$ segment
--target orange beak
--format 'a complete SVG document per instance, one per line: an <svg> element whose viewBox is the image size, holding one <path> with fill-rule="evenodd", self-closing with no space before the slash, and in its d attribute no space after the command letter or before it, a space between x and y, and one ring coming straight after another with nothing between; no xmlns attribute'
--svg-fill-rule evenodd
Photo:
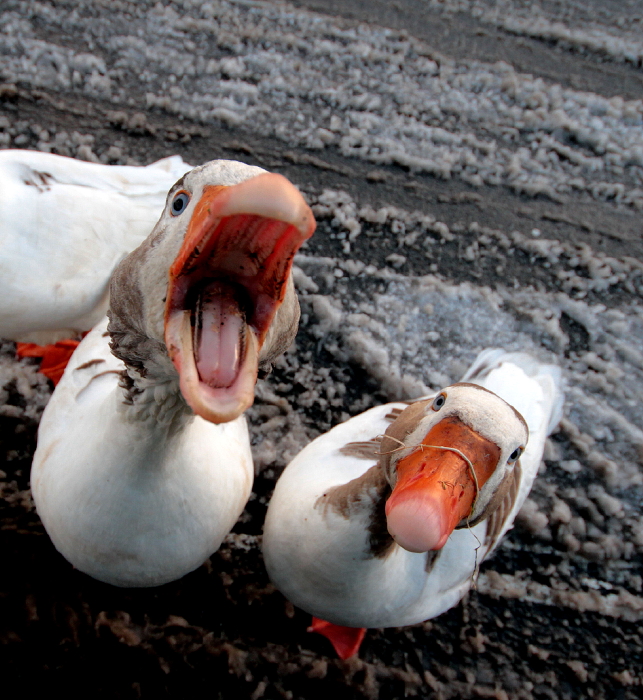
<svg viewBox="0 0 643 700"><path fill-rule="evenodd" d="M169 355L179 373L181 393L195 413L214 423L223 423L238 417L253 403L260 351L271 323L284 298L295 253L316 228L313 214L297 189L281 175L266 173L231 187L213 186L206 187L192 214L181 249L170 269L165 312L165 339Z"/></svg>
<svg viewBox="0 0 643 700"><path fill-rule="evenodd" d="M461 520L471 514L477 494L496 468L501 451L497 445L482 437L455 416L449 416L434 425L414 452L399 460L397 467L397 482L385 506L388 531L399 545L411 552L423 552L440 549ZM467 461L451 448L462 452L469 460L475 472L475 479Z"/></svg>

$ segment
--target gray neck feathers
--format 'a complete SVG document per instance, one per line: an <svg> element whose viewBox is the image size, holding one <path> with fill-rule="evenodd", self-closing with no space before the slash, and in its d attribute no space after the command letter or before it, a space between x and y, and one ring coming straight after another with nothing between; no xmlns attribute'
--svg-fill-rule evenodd
<svg viewBox="0 0 643 700"><path fill-rule="evenodd" d="M118 265L111 279L108 333L111 337L110 346L113 354L124 362L127 368L126 399L136 405L143 400L145 392L161 385L172 387L181 402L185 403L178 388L179 376L168 355L164 339L164 317L168 262L156 264L151 251L161 260L172 261L176 254L176 243L163 233L163 227L157 227L152 235ZM290 345L296 336L300 313L299 304L291 275L288 281L285 297L268 330L259 355L259 371L262 376L269 372L273 363ZM157 395L171 394L159 389Z"/></svg>
<svg viewBox="0 0 643 700"><path fill-rule="evenodd" d="M146 327L146 300L140 287L139 276L153 243L146 241L120 263L113 274L110 287L110 299L108 332L110 336L110 347L113 354L125 363L126 369L120 385L124 393L124 406L130 417L141 420L152 419L162 424L169 424L179 414L191 413L179 390L179 376L168 355L165 344L162 339L150 337ZM164 306L163 300L159 299L155 301L161 310Z"/></svg>

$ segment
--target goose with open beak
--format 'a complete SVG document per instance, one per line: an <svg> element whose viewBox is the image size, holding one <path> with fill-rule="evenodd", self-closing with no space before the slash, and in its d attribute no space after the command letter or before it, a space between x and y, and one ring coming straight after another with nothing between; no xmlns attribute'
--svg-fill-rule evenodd
<svg viewBox="0 0 643 700"><path fill-rule="evenodd" d="M0 278L4 287L0 305L0 338L47 343L88 331L103 318L107 310L109 280L117 264L146 238L162 212L169 187L191 168L178 156L171 156L145 167L104 165L36 151L18 150L0 150Z"/></svg>
<svg viewBox="0 0 643 700"><path fill-rule="evenodd" d="M315 229L314 217L298 190L280 175L232 161L213 161L190 171L170 190L162 216L150 236L117 267L111 282L109 317L92 330L76 350L44 413L30 479L37 510L56 548L77 568L98 579L119 586L154 586L179 578L207 560L233 526L251 493L253 469L244 411L252 404L255 380L290 345L298 328L299 308L291 277L293 254Z"/></svg>
<svg viewBox="0 0 643 700"><path fill-rule="evenodd" d="M272 581L290 601L325 622L352 628L400 626L417 623L436 616L454 606L472 586L480 563L491 553L512 523L528 494L540 464L546 438L560 419L562 404L560 369L537 362L524 354L484 350L461 382L412 404L394 403L377 407L351 419L313 441L287 467L278 482L268 510L263 537L264 558ZM356 652L356 647L344 647L344 657Z"/></svg>

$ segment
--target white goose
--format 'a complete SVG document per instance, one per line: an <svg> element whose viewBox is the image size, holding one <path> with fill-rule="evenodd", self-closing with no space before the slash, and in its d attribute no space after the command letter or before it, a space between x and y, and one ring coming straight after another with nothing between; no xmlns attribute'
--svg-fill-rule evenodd
<svg viewBox="0 0 643 700"><path fill-rule="evenodd" d="M562 400L560 372L555 366L540 364L524 355L488 349L480 355L462 382L409 406L394 403L376 407L340 425L313 441L288 465L277 484L265 522L263 542L265 561L271 579L288 599L314 616L338 625L359 628L409 625L434 617L455 605L474 582L479 564L489 555L510 526L528 494L540 464L546 437L560 419Z"/></svg>
<svg viewBox="0 0 643 700"><path fill-rule="evenodd" d="M168 190L176 180L191 168L178 156L169 157L145 167L101 165L37 151L0 150L0 278L4 287L0 305L0 337L47 342L89 330L104 316L107 308L109 279L116 265L146 238L163 209Z"/></svg>
<svg viewBox="0 0 643 700"><path fill-rule="evenodd" d="M300 311L290 273L294 252L315 229L314 216L298 191L284 177L232 161L215 161L191 170L169 192L165 209L151 235L118 266L111 281L110 315L87 336L74 354L42 417L30 481L37 510L57 549L79 569L103 581L120 586L152 586L171 581L196 568L215 551L242 511L252 488L253 470L244 411L253 401L256 378L294 340Z"/></svg>

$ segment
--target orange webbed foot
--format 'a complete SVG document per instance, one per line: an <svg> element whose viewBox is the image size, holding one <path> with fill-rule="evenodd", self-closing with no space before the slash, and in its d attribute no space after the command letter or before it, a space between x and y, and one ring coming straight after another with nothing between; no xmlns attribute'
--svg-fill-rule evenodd
<svg viewBox="0 0 643 700"><path fill-rule="evenodd" d="M331 643L339 657L343 660L347 659L357 654L366 633L366 628L356 628L337 625L320 619L313 616L311 625L307 631L318 633L326 637Z"/></svg>
<svg viewBox="0 0 643 700"><path fill-rule="evenodd" d="M52 381L54 385L57 385L61 378L65 368L68 362L79 343L77 340L68 339L59 341L54 344L42 346L34 343L16 343L16 354L18 358L29 357L42 358L39 371Z"/></svg>

